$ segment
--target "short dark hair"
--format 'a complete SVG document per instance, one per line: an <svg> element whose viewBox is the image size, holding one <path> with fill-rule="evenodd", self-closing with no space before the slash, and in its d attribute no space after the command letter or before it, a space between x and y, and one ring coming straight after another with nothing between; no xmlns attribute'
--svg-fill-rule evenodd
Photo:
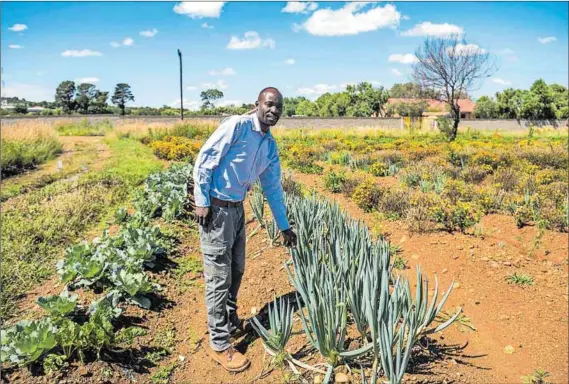
<svg viewBox="0 0 569 384"><path fill-rule="evenodd" d="M266 87L260 91L258 95L258 99L256 100L260 100L262 95L266 92L270 90L273 90L277 92L282 95L280 91L275 87L269 86L271 87Z"/></svg>

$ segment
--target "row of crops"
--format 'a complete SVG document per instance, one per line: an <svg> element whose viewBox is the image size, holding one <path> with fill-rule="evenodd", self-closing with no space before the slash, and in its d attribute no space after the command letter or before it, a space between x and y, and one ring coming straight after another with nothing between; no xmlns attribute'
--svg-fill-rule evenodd
<svg viewBox="0 0 569 384"><path fill-rule="evenodd" d="M434 295L429 299L429 285L418 267L414 295L409 280L393 271L390 244L384 240L374 240L364 225L346 216L338 206L320 199L315 195L306 197L291 193L285 195L288 215L298 234L298 246L290 250L291 258L285 265L300 306L293 310L292 302L283 297L276 300L269 308L268 330L257 317L253 319L252 324L268 352L289 362L295 371L297 367L324 373L326 383L332 378L335 367L344 364L365 368L371 373L371 380L384 376L393 384L401 381L415 347L421 338L444 329L455 320L457 313L443 324L434 327L433 322L450 294L452 285L437 303L438 287L436 281ZM78 359L82 361L124 353L136 338L145 334L145 329L129 325L123 313L125 304L150 309L159 301L160 286L152 282L151 274L169 254L173 247L172 240L155 225L155 219L174 220L191 211L191 165L172 165L169 169L149 176L133 202L134 210L132 214L120 207L115 216L119 229L114 236L105 230L102 236L91 242L82 242L68 248L56 267L64 288L61 294L37 298L37 304L47 312L42 318L23 320L1 332L1 362L6 367L41 366L46 373L58 370L68 361ZM306 338L326 361L325 371L294 359L287 351L287 344L292 334L294 312L300 317ZM264 198L260 189L254 188L250 201L253 213L266 232L272 246L280 235L273 220L264 219ZM88 305L80 305L79 295L87 292L104 293ZM359 336L359 348L351 349L348 334L354 329ZM362 381L367 380L362 368Z"/></svg>
<svg viewBox="0 0 569 384"><path fill-rule="evenodd" d="M118 209L115 218L120 227L116 235L111 236L107 230L92 242L82 242L66 249L63 259L59 260L56 266L59 277L64 286L61 294L37 298L36 302L45 312L43 317L30 320L22 320L1 332L1 361L4 368L40 367L47 373L58 370L68 361L78 358L83 361L124 352L126 347L132 344L136 337L144 335L147 330L134 326L125 326L122 304L133 304L149 310L159 299L160 286L152 282L149 273L158 266L173 248L172 240L153 223L153 219L161 218L167 221L180 217L191 208L187 199L192 166L173 165L167 170L148 176L143 189L138 190L133 203L135 211L130 215L125 208ZM79 294L87 291L104 294L88 305L80 305Z"/></svg>
<svg viewBox="0 0 569 384"><path fill-rule="evenodd" d="M335 367L346 364L362 368L362 381L366 383L365 368L371 373L371 383L375 383L378 377L386 377L391 384L400 383L405 372L414 348L422 338L441 331L450 325L460 313L460 309L444 323L434 326L433 322L445 303L452 290L453 284L439 300L438 284L436 278L433 296L429 300L429 283L418 267L414 295L408 278L395 273L390 258L391 252L389 243L382 239L373 241L365 225L346 216L336 204L332 204L313 195L307 198L287 195L286 201L289 218L298 232L298 246L290 250L291 259L286 265L290 280L296 290L296 302L301 303L305 309L297 311L305 334L310 343L326 361L325 372L307 365L293 358L286 348L292 333L294 311L290 300L280 297L269 308L269 330L255 317L252 324L270 354L290 363L291 367L297 366L325 374L324 382L330 382ZM348 333L354 327L359 335L359 348L349 350Z"/></svg>

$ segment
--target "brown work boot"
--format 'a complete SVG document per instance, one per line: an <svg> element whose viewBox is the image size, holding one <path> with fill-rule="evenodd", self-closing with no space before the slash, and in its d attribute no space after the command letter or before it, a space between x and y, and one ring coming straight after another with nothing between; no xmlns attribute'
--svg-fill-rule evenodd
<svg viewBox="0 0 569 384"><path fill-rule="evenodd" d="M227 349L223 351L219 352L214 350L209 347L208 352L214 361L215 361L225 368L227 370L231 372L241 372L248 368L250 364L250 362L246 357L231 346Z"/></svg>

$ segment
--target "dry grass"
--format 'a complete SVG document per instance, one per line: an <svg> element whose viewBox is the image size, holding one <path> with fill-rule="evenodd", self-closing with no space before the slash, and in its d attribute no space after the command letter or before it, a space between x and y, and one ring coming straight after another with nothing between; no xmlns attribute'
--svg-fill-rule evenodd
<svg viewBox="0 0 569 384"><path fill-rule="evenodd" d="M3 142L4 141L34 141L39 138L46 138L57 137L57 133L53 124L43 121L22 121L7 125L2 125L0 129Z"/></svg>

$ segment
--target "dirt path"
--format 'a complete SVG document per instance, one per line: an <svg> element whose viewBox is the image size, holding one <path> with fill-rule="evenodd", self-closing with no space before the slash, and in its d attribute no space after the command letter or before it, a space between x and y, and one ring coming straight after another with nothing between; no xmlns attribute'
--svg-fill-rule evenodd
<svg viewBox="0 0 569 384"><path fill-rule="evenodd" d="M32 189L40 188L50 183L63 178L72 176L80 172L85 172L92 169L96 170L101 168L105 160L112 155L102 136L61 136L59 139L63 146L63 153L55 159L49 161L41 165L36 169L23 174L11 177L2 181L2 196L3 200L21 193L25 193Z"/></svg>

